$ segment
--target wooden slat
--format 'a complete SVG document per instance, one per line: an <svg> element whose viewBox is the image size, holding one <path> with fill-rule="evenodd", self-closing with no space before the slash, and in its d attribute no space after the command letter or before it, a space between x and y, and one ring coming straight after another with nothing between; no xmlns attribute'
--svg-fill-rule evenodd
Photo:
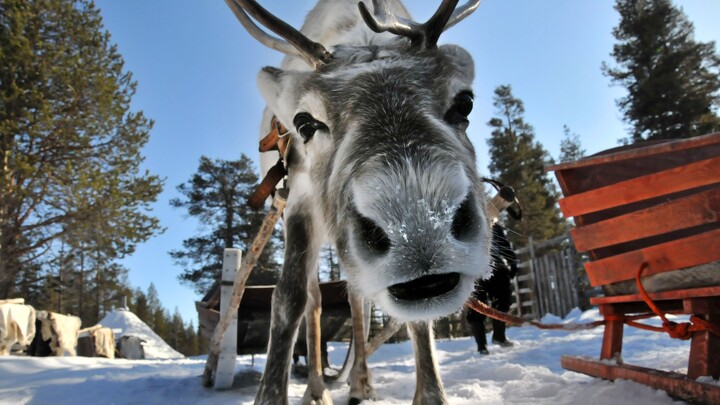
<svg viewBox="0 0 720 405"><path fill-rule="evenodd" d="M647 199L691 189L720 182L720 156L709 159L635 178L560 199L559 204L562 211L566 217L570 217L598 211Z"/></svg>
<svg viewBox="0 0 720 405"><path fill-rule="evenodd" d="M705 287L686 289L667 291L663 292L649 293L650 298L654 301L673 300L679 300L691 298L708 297L720 296L720 286L716 286L712 287ZM643 300L639 294L629 294L627 295L610 296L598 297L594 297L589 300L592 305L597 305L621 303L632 302L642 302Z"/></svg>
<svg viewBox="0 0 720 405"><path fill-rule="evenodd" d="M656 389L664 390L671 396L683 399L690 402L700 404L720 404L720 386L698 382L680 374L635 366L627 364L618 365L607 362L572 356L562 356L561 363L563 368L588 375L614 381L620 379L630 380Z"/></svg>
<svg viewBox="0 0 720 405"><path fill-rule="evenodd" d="M585 263L585 268L592 286L598 286L633 279L642 263L648 263L649 267L643 272L646 276L699 265L720 260L720 228L711 231L633 251L599 260Z"/></svg>
<svg viewBox="0 0 720 405"><path fill-rule="evenodd" d="M571 230L571 234L578 251L585 251L617 244L705 224L720 222L720 187L678 199L662 204Z"/></svg>
<svg viewBox="0 0 720 405"><path fill-rule="evenodd" d="M547 166L544 171L559 171L614 162L619 161L650 156L667 153L696 148L702 148L711 145L720 144L720 132L687 139L683 139L660 143L644 147L616 152L614 153L600 154L576 161Z"/></svg>

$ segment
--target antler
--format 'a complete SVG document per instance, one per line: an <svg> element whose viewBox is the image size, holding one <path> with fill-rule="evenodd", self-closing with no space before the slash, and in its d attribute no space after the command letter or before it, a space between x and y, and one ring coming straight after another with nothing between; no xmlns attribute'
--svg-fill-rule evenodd
<svg viewBox="0 0 720 405"><path fill-rule="evenodd" d="M456 24L476 10L482 0L469 0L462 6L456 9L459 0L444 0L431 18L426 22L421 24L392 14L387 3L381 0L373 0L374 16L370 12L362 0L358 5L362 17L370 29L378 33L387 31L391 33L409 38L413 47L429 49L435 48L442 32Z"/></svg>
<svg viewBox="0 0 720 405"><path fill-rule="evenodd" d="M299 31L273 15L253 0L224 0L243 26L253 37L263 44L288 55L303 57L314 69L332 60L332 54L322 45L309 39ZM255 24L249 17L250 16L283 39L277 38L268 34Z"/></svg>

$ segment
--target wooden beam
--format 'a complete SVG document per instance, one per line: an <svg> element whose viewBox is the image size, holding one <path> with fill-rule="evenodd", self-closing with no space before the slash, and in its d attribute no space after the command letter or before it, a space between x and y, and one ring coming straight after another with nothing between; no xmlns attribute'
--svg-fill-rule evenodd
<svg viewBox="0 0 720 405"><path fill-rule="evenodd" d="M562 356L561 365L565 369L608 380L623 379L633 381L657 389L666 391L670 396L682 399L692 403L712 405L720 404L720 386L698 382L680 374L668 372L625 364L621 365L608 363L610 362L571 356Z"/></svg>
<svg viewBox="0 0 720 405"><path fill-rule="evenodd" d="M544 171L560 171L621 161L631 159L645 157L697 148L704 148L713 145L720 144L720 132L686 139L682 139L665 142L640 148L628 149L613 153L605 153L592 156L576 161L546 166Z"/></svg>
<svg viewBox="0 0 720 405"><path fill-rule="evenodd" d="M650 293L648 294L653 301L674 300L680 300L689 298L712 297L720 296L720 286L715 286L713 287L705 287L676 290L662 292ZM592 305L612 304L616 303L637 302L642 302L643 300L639 294L631 294L627 295L610 296L598 297L593 297L590 301Z"/></svg>
<svg viewBox="0 0 720 405"><path fill-rule="evenodd" d="M694 332L692 338L688 366L688 377L694 379L704 376L711 376L715 379L720 379L720 337L713 334L708 331ZM705 320L719 327L720 327L720 314L714 313L702 315Z"/></svg>
<svg viewBox="0 0 720 405"><path fill-rule="evenodd" d="M700 225L720 222L720 187L698 193L644 209L571 230L571 234L578 251L585 251L618 244Z"/></svg>
<svg viewBox="0 0 720 405"><path fill-rule="evenodd" d="M635 178L560 199L559 204L562 211L566 217L572 217L632 203L655 197L674 193L720 182L720 156Z"/></svg>
<svg viewBox="0 0 720 405"><path fill-rule="evenodd" d="M585 269L592 286L599 286L622 281L634 279L641 263L646 263L650 266L642 273L646 276L694 266L720 260L720 229L715 229L707 232L676 240L590 262L585 263Z"/></svg>

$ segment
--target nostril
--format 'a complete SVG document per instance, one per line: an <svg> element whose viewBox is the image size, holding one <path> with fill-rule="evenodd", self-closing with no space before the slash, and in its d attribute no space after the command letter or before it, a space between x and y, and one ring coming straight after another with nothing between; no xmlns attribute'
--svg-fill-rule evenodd
<svg viewBox="0 0 720 405"><path fill-rule="evenodd" d="M452 235L458 240L466 240L474 236L477 231L477 215L471 195L469 195L458 208L453 219L451 231Z"/></svg>
<svg viewBox="0 0 720 405"><path fill-rule="evenodd" d="M358 221L362 240L371 250L382 254L387 253L391 245L391 241L387 235L373 220L358 214Z"/></svg>

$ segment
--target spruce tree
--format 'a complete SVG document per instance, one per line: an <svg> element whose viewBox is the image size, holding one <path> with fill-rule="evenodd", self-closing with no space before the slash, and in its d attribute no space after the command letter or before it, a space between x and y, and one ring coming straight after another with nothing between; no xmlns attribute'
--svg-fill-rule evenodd
<svg viewBox="0 0 720 405"><path fill-rule="evenodd" d="M617 41L611 54L617 64L612 67L604 63L602 67L605 74L610 77L612 82L626 88L628 95L616 101L632 131L627 142L692 137L720 130L720 118L716 112L720 98L720 56L715 52L715 42L702 43L693 38L694 27L681 10L672 5L671 0L617 0L615 6L621 17L620 23L612 32Z"/></svg>
<svg viewBox="0 0 720 405"><path fill-rule="evenodd" d="M567 162L579 160L585 156L585 151L582 147L579 135L571 132L568 126L564 124L563 129L564 134L560 146L560 151L559 162Z"/></svg>
<svg viewBox="0 0 720 405"><path fill-rule="evenodd" d="M191 320L185 330L185 344L181 352L187 356L195 356L201 354L200 349L200 345L199 338L197 334L196 329L192 320Z"/></svg>
<svg viewBox="0 0 720 405"><path fill-rule="evenodd" d="M184 198L175 198L170 202L173 207L186 209L189 215L198 219L204 227L204 233L185 240L181 249L171 251L170 254L174 261L184 269L179 278L181 282L191 285L199 294L205 294L219 278L222 269L223 253L224 248L239 248L246 252L258 232L265 214L261 211L254 211L247 204L247 200L257 187L258 179L250 159L243 154L239 159L233 161L201 157L197 172L186 182L176 188ZM277 233L270 239L249 278L248 284L275 284L280 267L275 259L279 237Z"/></svg>
<svg viewBox="0 0 720 405"><path fill-rule="evenodd" d="M137 288L134 291L132 299L129 305L129 310L134 313L137 317L147 324L149 322L151 322L151 312L148 303L147 297L141 289Z"/></svg>
<svg viewBox="0 0 720 405"><path fill-rule="evenodd" d="M49 262L62 237L87 235L84 246L100 247L114 259L132 252L135 246L160 231L157 219L147 214L147 209L161 190L161 179L140 169L142 147L147 143L152 123L140 112L134 112L129 108L137 85L123 66L123 60L102 24L99 12L90 0L1 0L0 5L0 174L0 298L22 293L24 279L20 275L50 266ZM92 236L83 232L94 227L97 232Z"/></svg>
<svg viewBox="0 0 720 405"><path fill-rule="evenodd" d="M515 247L527 245L527 237L532 236L536 241L548 239L562 234L565 230L557 204L558 193L550 178L544 171L544 166L553 162L546 150L536 141L533 128L524 121L524 109L523 102L513 96L511 86L505 85L496 88L493 103L496 108L496 116L487 123L492 129L491 136L488 140L490 159L489 170L494 178L515 189L523 210L523 218L520 222L508 216L505 223L510 230L507 235Z"/></svg>

